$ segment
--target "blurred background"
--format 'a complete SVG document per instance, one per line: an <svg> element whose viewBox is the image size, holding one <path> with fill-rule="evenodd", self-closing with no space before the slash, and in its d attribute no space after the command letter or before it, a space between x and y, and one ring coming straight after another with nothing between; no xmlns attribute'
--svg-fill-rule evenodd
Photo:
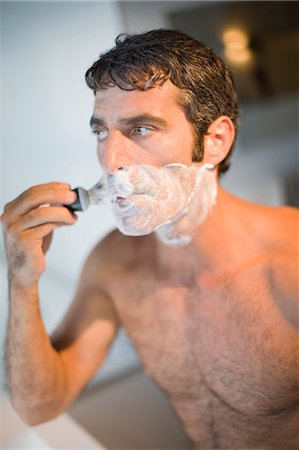
<svg viewBox="0 0 299 450"><path fill-rule="evenodd" d="M240 131L230 170L222 179L221 184L236 196L265 205L276 206L283 204L298 206L298 83L299 3L294 1L168 1L49 2L2 1L0 5L1 21L1 93L2 97L1 122L1 212L4 205L30 186L51 181L63 181L75 186L91 187L102 174L96 156L96 143L89 130L89 120L93 106L93 94L84 83L84 73L100 53L111 47L117 34L124 32L134 33L162 27L179 29L205 42L224 58L234 72L240 100ZM70 417L107 448L190 448L163 394L143 372L139 358L125 331L121 330L102 369L69 412ZM46 328L50 333L61 319L72 298L82 265L93 246L115 227L111 212L104 207L92 207L82 215L74 227L58 230L47 258L47 270L41 281L41 309ZM7 315L6 265L2 241L1 243L1 390L7 392L4 367L4 349ZM7 448L24 448L25 432L15 416L8 423L2 408L3 441ZM26 448L36 448L32 437ZM23 433L20 441L14 440L20 429ZM67 440L60 448L72 447Z"/></svg>

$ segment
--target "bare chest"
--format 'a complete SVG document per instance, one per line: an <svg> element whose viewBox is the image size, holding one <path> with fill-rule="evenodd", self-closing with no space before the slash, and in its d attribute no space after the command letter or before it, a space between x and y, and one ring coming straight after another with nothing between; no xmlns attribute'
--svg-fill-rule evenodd
<svg viewBox="0 0 299 450"><path fill-rule="evenodd" d="M221 439L228 440L227 431L233 442L236 424L245 421L248 430L248 416L252 421L252 426L257 427L254 417L263 417L262 421L267 430L263 429L262 434L269 431L269 439L273 430L267 428L267 416L283 410L290 405L295 397L294 377L296 368L296 349L291 337L289 341L278 312L275 308L266 282L258 276L250 282L231 282L203 290L196 282L187 286L172 280L158 280L144 275L114 286L114 297L119 315L143 362L145 369L168 395L174 407L184 424L188 435L197 443L204 445L219 445Z"/></svg>

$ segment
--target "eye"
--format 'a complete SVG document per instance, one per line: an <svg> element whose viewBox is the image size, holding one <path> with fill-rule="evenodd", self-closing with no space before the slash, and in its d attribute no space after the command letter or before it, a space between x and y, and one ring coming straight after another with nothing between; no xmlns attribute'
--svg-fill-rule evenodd
<svg viewBox="0 0 299 450"><path fill-rule="evenodd" d="M106 130L93 130L92 132L96 137L98 141L103 141L108 135L108 131Z"/></svg>
<svg viewBox="0 0 299 450"><path fill-rule="evenodd" d="M146 136L152 132L153 130L153 128L149 126L138 126L134 127L132 135L133 134L139 136Z"/></svg>

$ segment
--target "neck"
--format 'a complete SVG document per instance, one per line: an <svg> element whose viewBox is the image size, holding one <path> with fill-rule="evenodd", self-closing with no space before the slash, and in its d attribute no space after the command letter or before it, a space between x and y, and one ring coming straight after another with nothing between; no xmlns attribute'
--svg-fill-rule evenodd
<svg viewBox="0 0 299 450"><path fill-rule="evenodd" d="M197 227L193 235L192 241L188 244L180 247L176 246L167 246L169 250L165 251L166 244L159 243L161 258L165 253L165 263L169 264L182 265L182 270L186 270L206 271L210 273L219 273L241 265L243 251L235 242L243 242L245 247L253 252L252 243L249 239L248 229L251 225L250 220L251 215L248 215L248 204L231 195L218 186L218 190L216 202L211 208L204 222ZM186 267L189 261L190 267Z"/></svg>
<svg viewBox="0 0 299 450"><path fill-rule="evenodd" d="M209 261L214 268L216 263L223 261L226 266L229 262L239 258L240 253L240 249L234 246L235 237L239 242L239 237L244 233L244 229L242 221L240 223L240 209L239 200L232 196L221 188L218 188L217 202L212 207L206 219L197 229L193 239L193 243L201 257L209 266Z"/></svg>

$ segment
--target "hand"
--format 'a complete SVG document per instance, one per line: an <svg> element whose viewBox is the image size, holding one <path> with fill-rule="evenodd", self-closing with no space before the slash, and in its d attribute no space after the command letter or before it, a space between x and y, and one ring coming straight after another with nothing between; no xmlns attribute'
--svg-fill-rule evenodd
<svg viewBox="0 0 299 450"><path fill-rule="evenodd" d="M66 225L71 225L75 223L78 218L62 205L66 204L70 204L76 200L76 194L71 190L69 185L62 183L54 182L33 187L24 192L14 200L8 203L5 207L1 219L9 270L9 274L10 282L19 288L28 287L37 282L45 269L45 254L50 245L53 231L57 228Z"/></svg>

